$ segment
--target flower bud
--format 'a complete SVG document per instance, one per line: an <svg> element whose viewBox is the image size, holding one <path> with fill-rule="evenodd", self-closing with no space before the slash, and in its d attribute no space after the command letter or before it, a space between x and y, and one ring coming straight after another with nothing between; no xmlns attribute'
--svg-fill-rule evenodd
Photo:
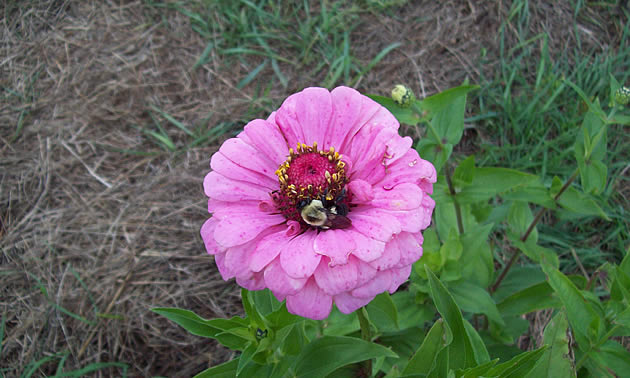
<svg viewBox="0 0 630 378"><path fill-rule="evenodd" d="M630 88L626 87L621 87L615 92L614 96L614 100L617 104L622 105L628 105L630 102Z"/></svg>
<svg viewBox="0 0 630 378"><path fill-rule="evenodd" d="M416 99L414 94L411 89L403 85L399 84L394 87L391 93L391 97L396 104L402 107L409 107L414 100Z"/></svg>

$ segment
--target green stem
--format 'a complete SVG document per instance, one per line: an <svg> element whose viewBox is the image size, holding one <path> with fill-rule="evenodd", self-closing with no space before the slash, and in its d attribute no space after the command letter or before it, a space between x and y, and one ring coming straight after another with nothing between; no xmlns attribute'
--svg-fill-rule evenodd
<svg viewBox="0 0 630 378"><path fill-rule="evenodd" d="M368 342L372 342L371 338L372 338L371 330L370 325L365 307L362 307L357 311L357 315L360 323L361 335L362 339ZM372 375L372 363L371 359L365 361L365 366L367 375L370 376Z"/></svg>
<svg viewBox="0 0 630 378"><path fill-rule="evenodd" d="M361 335L363 340L371 342L371 331L369 321L367 317L366 311L365 307L363 307L357 311L358 318L360 323Z"/></svg>
<svg viewBox="0 0 630 378"><path fill-rule="evenodd" d="M412 111L413 111L418 115L421 117L420 122L421 122L425 121L427 128L428 132L433 136L439 145L440 149L440 150L444 149L444 144L442 140L430 121L425 118L423 110L418 106L416 102L414 102L411 107Z"/></svg>
<svg viewBox="0 0 630 378"><path fill-rule="evenodd" d="M505 277L520 255L521 251L517 249L512 256L508 263L490 289L490 292L493 293L497 290L502 281ZM525 242L528 238L535 228L537 224L542 218L547 209L543 207L539 211L534 218L523 235L520 237L520 241ZM579 173L579 169L576 169L571 176L562 187L558 193L554 196L553 201L556 202L577 177Z"/></svg>
<svg viewBox="0 0 630 378"><path fill-rule="evenodd" d="M453 185L448 167L449 166L445 166L444 169L445 175L449 190L451 196L453 200L456 216L457 224L460 235L464 235L464 229L463 225L460 205L458 203L456 197L456 192Z"/></svg>

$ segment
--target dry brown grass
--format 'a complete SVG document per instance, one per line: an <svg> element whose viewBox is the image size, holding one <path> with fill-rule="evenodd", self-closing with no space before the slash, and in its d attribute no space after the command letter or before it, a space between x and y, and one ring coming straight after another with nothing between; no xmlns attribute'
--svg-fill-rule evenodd
<svg viewBox="0 0 630 378"><path fill-rule="evenodd" d="M232 356L213 341L192 336L148 310L156 306L176 306L190 309L207 318L240 313L239 294L235 284L222 282L210 257L206 255L198 231L207 214L201 183L216 145L206 145L169 155L148 141L134 125L150 125L148 110L152 103L188 125L197 125L206 117L210 126L240 117L254 96L252 85L240 91L234 86L248 71L240 65L228 66L220 55L194 72L191 68L207 44L191 29L188 19L175 11L151 8L138 1L58 1L31 0L29 6L5 5L1 27L0 78L5 97L0 107L0 262L0 306L6 321L1 367L10 369L6 376L20 375L27 363L68 350L67 371L95 362L122 362L128 364L130 376L189 376ZM356 55L367 62L386 45L401 40L406 44L385 59L358 84L366 92L386 94L395 82L410 83L418 93L430 94L479 76L477 58L482 45L494 50L496 29L508 6L501 2L482 5L475 1L426 2L401 8L396 17L371 17L351 36ZM276 104L294 90L317 83L323 78L300 77L300 73L285 66L289 88L273 85L269 98ZM541 11L540 27L554 29L570 8L553 8L553 12ZM115 149L160 152L149 156L120 153ZM182 146L186 135L174 129L171 136ZM40 374L54 374L55 362L41 367ZM60 307L91 321L93 325L67 315ZM120 369L99 371L101 376L117 376Z"/></svg>

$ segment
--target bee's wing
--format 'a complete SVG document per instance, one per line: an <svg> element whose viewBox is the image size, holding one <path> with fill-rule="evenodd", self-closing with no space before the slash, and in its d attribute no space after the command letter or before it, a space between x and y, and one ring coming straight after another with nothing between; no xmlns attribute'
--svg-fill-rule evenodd
<svg viewBox="0 0 630 378"><path fill-rule="evenodd" d="M327 219L326 226L331 229L343 229L348 228L352 225L352 221L348 217L341 215L330 213L329 212Z"/></svg>

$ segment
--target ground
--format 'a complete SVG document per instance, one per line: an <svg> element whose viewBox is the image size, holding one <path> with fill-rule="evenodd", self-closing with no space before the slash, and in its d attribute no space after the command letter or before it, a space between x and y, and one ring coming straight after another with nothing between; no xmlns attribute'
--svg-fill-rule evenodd
<svg viewBox="0 0 630 378"><path fill-rule="evenodd" d="M181 328L149 311L152 306L188 308L207 318L241 314L239 287L221 279L199 236L199 228L208 215L201 182L209 169L209 158L223 140L236 134L251 117L264 117L290 94L305 87L320 85L330 77L330 71L309 69L316 61L296 65L280 61L284 84L269 63L250 81L243 81L264 60L253 54L240 59L207 48L216 31L198 32L195 21L181 10L204 8L189 2L168 2L168 7L148 1L56 1L30 0L28 4L8 1L2 10L0 67L3 98L0 108L0 304L4 326L0 364L8 377L21 374L35 362L57 355L41 365L37 374L53 374L62 355L67 355L64 368L68 371L99 362L127 363L129 376L189 376L232 357L229 351L209 340L186 334ZM508 21L513 2L454 0L441 2L421 1L381 8L368 0L356 4L369 10L353 13L353 29L348 35L354 59L364 67L388 45L401 43L350 84L365 93L387 95L395 83L406 83L421 97L460 84L467 79L474 83L492 75L498 61L499 25ZM574 9L570 2L529 2L532 33L547 33L552 52L574 45ZM578 23L583 43L591 45L595 51L604 51L618 37L608 23ZM107 368L93 374L120 375L119 368ZM475 133L466 140L465 147L475 150ZM288 60L295 51L278 47ZM319 3L309 10L313 14L321 13ZM507 40L517 44L516 31ZM343 75L333 83L344 84Z"/></svg>

